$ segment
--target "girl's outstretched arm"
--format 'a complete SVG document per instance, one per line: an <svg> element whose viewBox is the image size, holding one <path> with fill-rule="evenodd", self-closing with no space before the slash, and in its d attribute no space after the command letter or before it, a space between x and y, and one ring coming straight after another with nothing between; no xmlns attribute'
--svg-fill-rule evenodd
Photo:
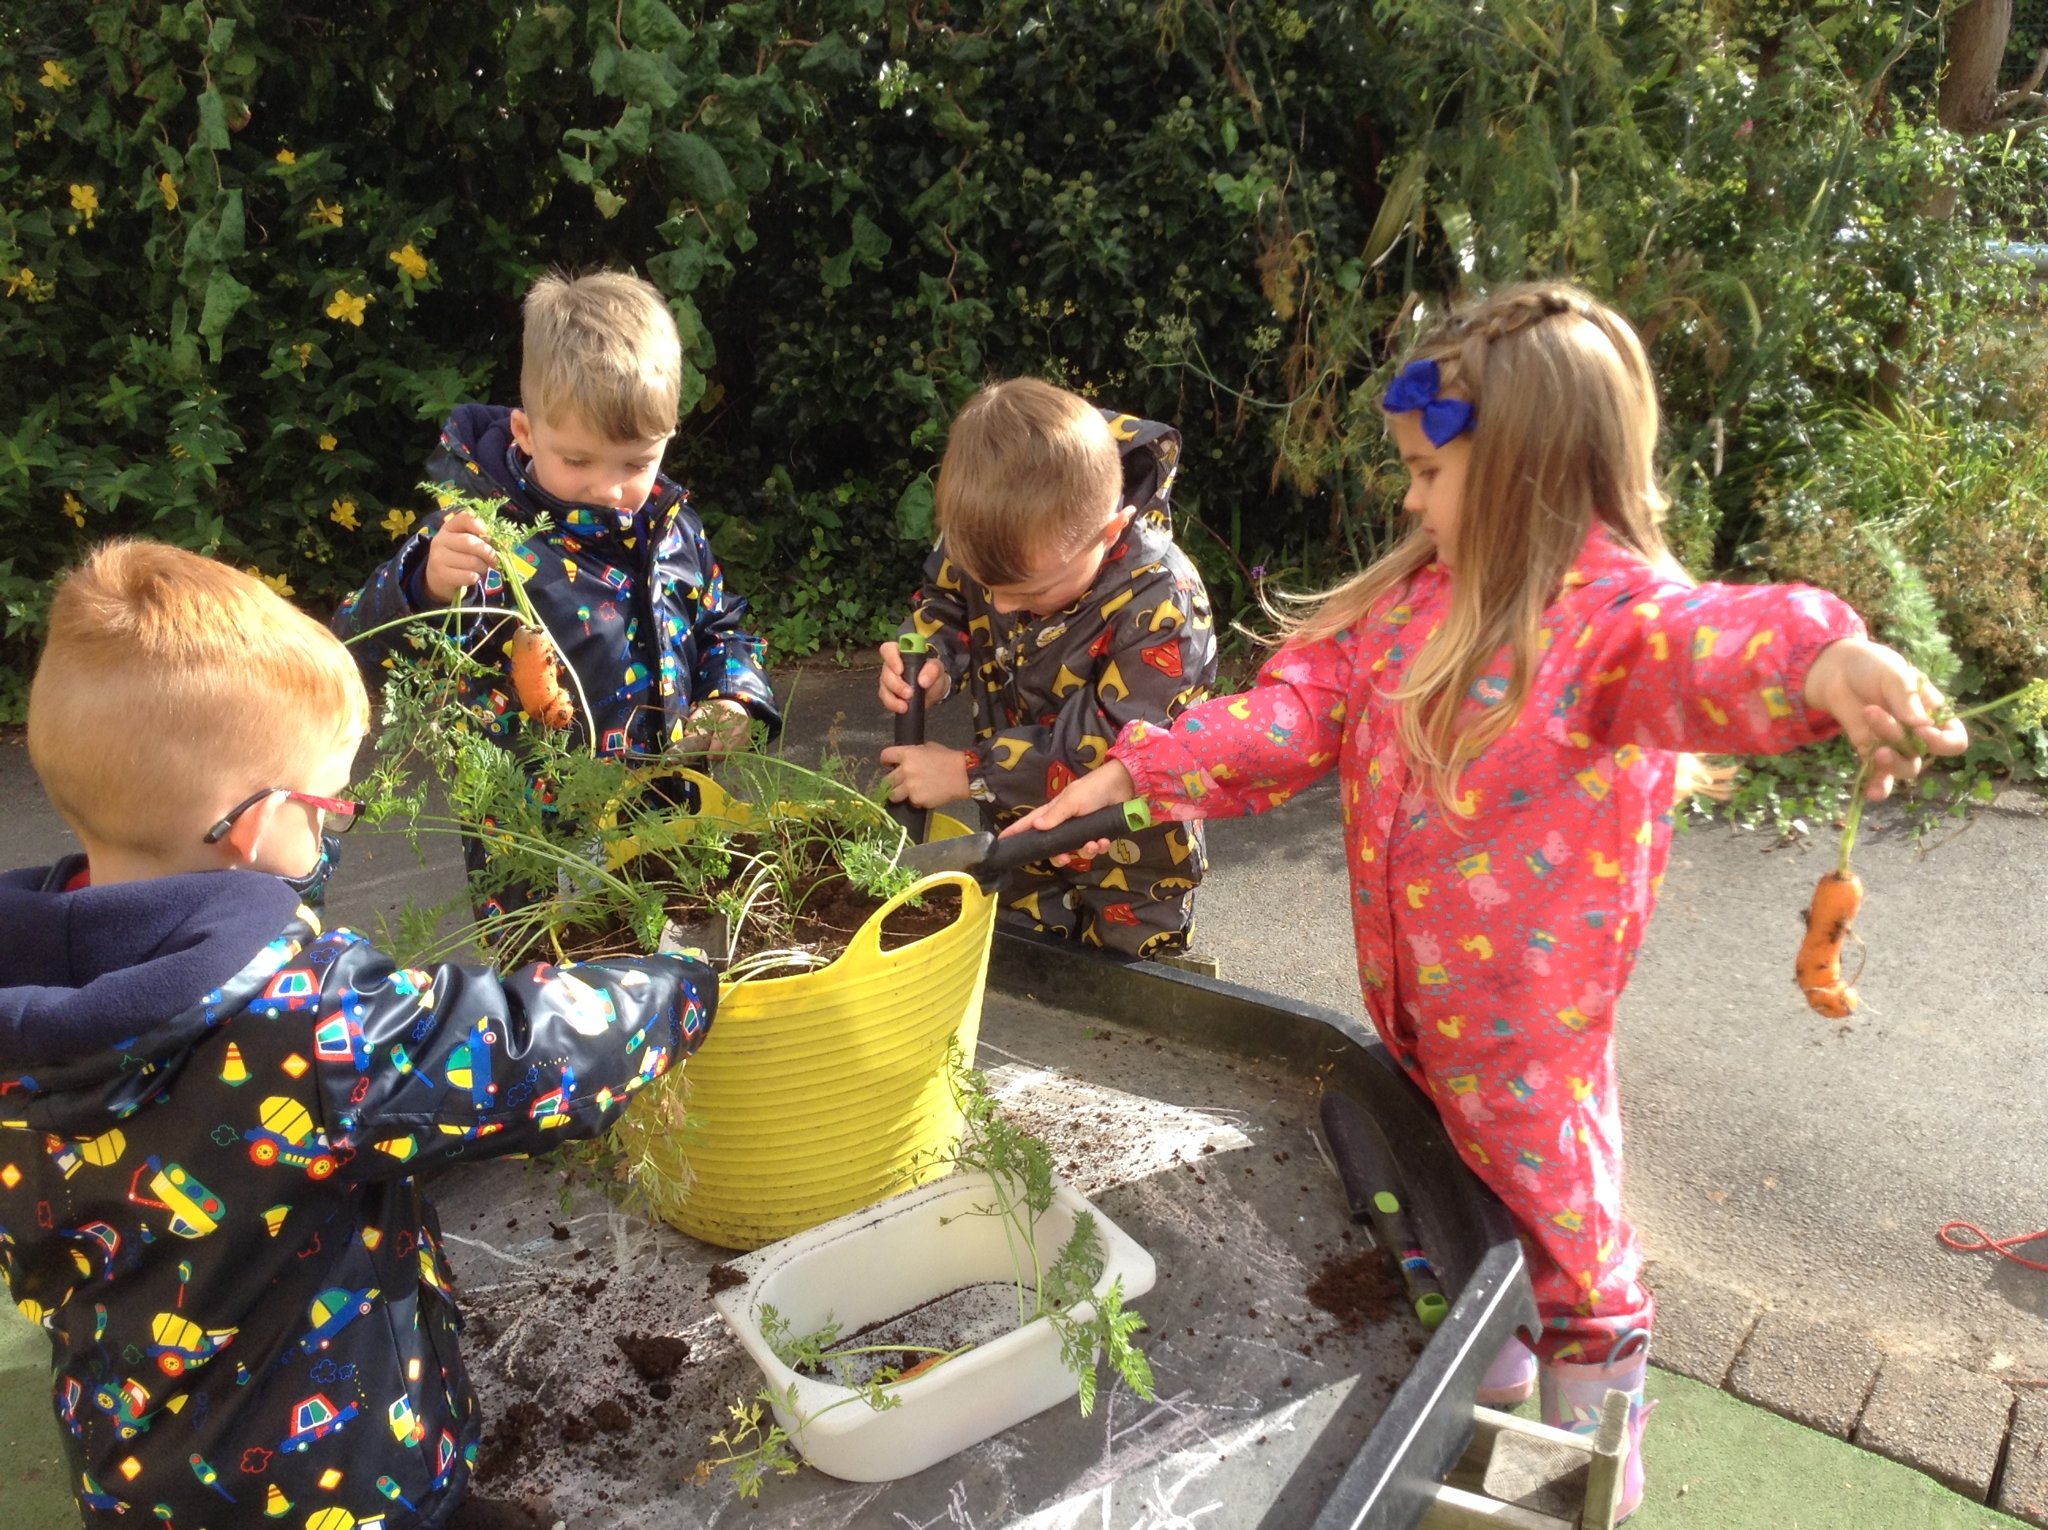
<svg viewBox="0 0 2048 1530"><path fill-rule="evenodd" d="M1337 766L1345 729L1352 725L1349 696L1355 653L1354 640L1347 631L1327 640L1285 646L1264 665L1251 691L1212 699L1185 710L1170 727L1135 721L1124 728L1107 761L1004 831L1050 827L1080 814L1138 797L1145 801L1156 819L1186 820L1254 814L1275 807ZM1099 854L1107 845L1091 845L1078 854Z"/></svg>
<svg viewBox="0 0 2048 1530"><path fill-rule="evenodd" d="M1834 735L1838 724L1831 711L1807 704L1805 682L1817 656L1834 642L1865 636L1862 621L1851 608L1828 592L1797 585L1682 584L1647 578L1636 581L1602 580L1581 592L1583 625L1558 631L1552 654L1575 670L1566 708L1551 730L1579 746L1630 746L1714 754L1782 753Z"/></svg>
<svg viewBox="0 0 2048 1530"><path fill-rule="evenodd" d="M1136 788L1128 769L1117 760L1112 759L1074 781L1052 798L1003 829L1004 836L1031 830L1047 829L1076 817L1124 802L1136 795ZM1111 843L1106 839L1092 842L1070 855L1052 856L1053 864L1064 865L1072 860L1106 853Z"/></svg>

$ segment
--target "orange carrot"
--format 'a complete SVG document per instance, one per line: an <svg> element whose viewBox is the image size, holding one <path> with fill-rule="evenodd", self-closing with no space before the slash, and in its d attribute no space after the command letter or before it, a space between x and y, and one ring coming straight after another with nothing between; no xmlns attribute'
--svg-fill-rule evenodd
<svg viewBox="0 0 2048 1530"><path fill-rule="evenodd" d="M1860 998L1841 972L1842 953L1854 919L1863 901L1864 886L1854 873L1835 870L1821 876L1806 917L1807 927L1797 960L1797 981L1813 1011L1830 1018L1846 1018L1859 1007Z"/></svg>
<svg viewBox="0 0 2048 1530"><path fill-rule="evenodd" d="M905 1382L934 1368L948 1359L953 1358L952 1354L942 1353L929 1356L903 1371L898 1378L898 1382Z"/></svg>
<svg viewBox="0 0 2048 1530"><path fill-rule="evenodd" d="M550 636L540 628L521 623L511 641L511 676L520 705L529 717L547 727L567 729L576 716L574 702L562 682L563 661Z"/></svg>

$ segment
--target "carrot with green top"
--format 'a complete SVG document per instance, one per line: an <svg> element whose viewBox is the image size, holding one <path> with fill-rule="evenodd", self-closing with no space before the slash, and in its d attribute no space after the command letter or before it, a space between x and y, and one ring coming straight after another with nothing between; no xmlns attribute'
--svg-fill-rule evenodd
<svg viewBox="0 0 2048 1530"><path fill-rule="evenodd" d="M1811 1009L1830 1019L1845 1019L1855 1013L1862 1001L1853 984L1841 974L1843 953L1864 900L1865 886L1852 868L1851 859L1865 803L1871 764L1866 758L1855 779L1850 807L1845 817L1838 866L1821 876L1806 914L1806 932L1799 948L1795 978ZM2038 724L2048 712L2048 681L2036 680L1998 699L1961 712L1945 710L1937 722L1965 721L2011 705L2017 718ZM1910 733L1892 748L1919 752L1919 744Z"/></svg>

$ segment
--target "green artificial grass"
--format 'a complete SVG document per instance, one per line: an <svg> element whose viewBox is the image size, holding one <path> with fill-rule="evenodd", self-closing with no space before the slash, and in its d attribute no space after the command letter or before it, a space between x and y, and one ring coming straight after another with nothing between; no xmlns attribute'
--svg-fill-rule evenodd
<svg viewBox="0 0 2048 1530"><path fill-rule="evenodd" d="M1644 1451L1647 1479L1644 1505L1629 1522L1630 1530L2019 1530L2021 1522L1958 1495L1919 1472L1744 1403L1729 1394L1652 1368L1646 1393L1661 1404L1647 1429Z"/></svg>

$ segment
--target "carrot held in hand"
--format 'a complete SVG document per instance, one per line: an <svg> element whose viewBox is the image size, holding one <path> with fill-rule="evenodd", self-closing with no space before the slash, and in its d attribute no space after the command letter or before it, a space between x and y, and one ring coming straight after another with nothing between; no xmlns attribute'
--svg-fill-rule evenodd
<svg viewBox="0 0 2048 1530"><path fill-rule="evenodd" d="M567 729L576 717L575 705L561 677L564 662L549 634L541 627L521 623L511 639L510 667L514 688L521 707L532 720L550 728Z"/></svg>
<svg viewBox="0 0 2048 1530"><path fill-rule="evenodd" d="M1800 947L1797 964L1797 981L1813 1011L1829 1018L1847 1018L1859 1007L1860 999L1852 985L1843 978L1841 968L1843 950L1853 922L1863 900L1863 884L1853 871L1833 870L1821 876L1806 917L1808 929Z"/></svg>
<svg viewBox="0 0 2048 1530"><path fill-rule="evenodd" d="M1852 784L1850 805L1845 816L1838 866L1821 877L1806 915L1806 933L1801 943L1796 968L1796 981L1813 1011L1830 1019L1847 1019L1862 1003L1852 984L1843 978L1841 967L1843 951L1864 898L1864 886L1851 867L1851 857L1860 824L1872 765L1866 756Z"/></svg>

